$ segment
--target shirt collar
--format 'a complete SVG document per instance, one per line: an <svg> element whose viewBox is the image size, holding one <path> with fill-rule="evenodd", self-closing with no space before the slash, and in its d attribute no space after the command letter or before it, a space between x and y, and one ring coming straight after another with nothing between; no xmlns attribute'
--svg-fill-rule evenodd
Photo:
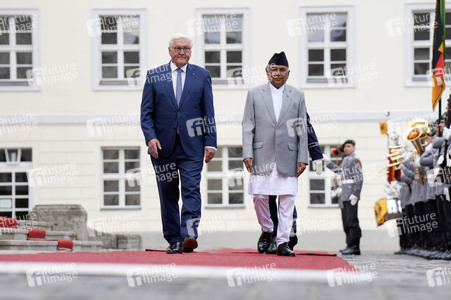
<svg viewBox="0 0 451 300"><path fill-rule="evenodd" d="M171 72L173 72L177 70L177 67L171 60L170 64ZM186 73L187 65L186 63L184 66L179 69L182 69L183 72Z"/></svg>
<svg viewBox="0 0 451 300"><path fill-rule="evenodd" d="M279 94L283 94L284 89L286 84L285 84L281 87L278 89L275 87L269 82L268 84L269 84L271 92L274 93Z"/></svg>

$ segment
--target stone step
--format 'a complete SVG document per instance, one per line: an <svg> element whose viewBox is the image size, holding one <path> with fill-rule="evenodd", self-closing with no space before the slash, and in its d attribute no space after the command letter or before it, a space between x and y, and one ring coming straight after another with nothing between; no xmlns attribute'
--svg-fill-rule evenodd
<svg viewBox="0 0 451 300"><path fill-rule="evenodd" d="M56 252L58 243L57 241L40 241L20 240L0 240L0 250L28 251L52 252Z"/></svg>
<svg viewBox="0 0 451 300"><path fill-rule="evenodd" d="M75 240L73 246L73 252L94 252L101 251L103 243L100 241L79 241Z"/></svg>
<svg viewBox="0 0 451 300"><path fill-rule="evenodd" d="M0 228L0 240L28 240L28 230L24 229L14 228ZM78 237L77 236L76 232L62 231L46 231L46 235L45 239L67 239L74 240Z"/></svg>
<svg viewBox="0 0 451 300"><path fill-rule="evenodd" d="M50 222L39 221L25 220L18 220L17 228L36 228L43 229L47 231L51 231L53 230L53 226L54 224Z"/></svg>

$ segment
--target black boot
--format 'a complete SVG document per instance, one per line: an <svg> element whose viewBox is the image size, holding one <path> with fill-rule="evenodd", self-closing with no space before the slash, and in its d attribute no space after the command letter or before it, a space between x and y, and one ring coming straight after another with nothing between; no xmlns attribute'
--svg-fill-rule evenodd
<svg viewBox="0 0 451 300"><path fill-rule="evenodd" d="M270 242L268 247L265 253L268 254L276 254L277 247L276 238L276 233L274 230L271 234L270 238Z"/></svg>

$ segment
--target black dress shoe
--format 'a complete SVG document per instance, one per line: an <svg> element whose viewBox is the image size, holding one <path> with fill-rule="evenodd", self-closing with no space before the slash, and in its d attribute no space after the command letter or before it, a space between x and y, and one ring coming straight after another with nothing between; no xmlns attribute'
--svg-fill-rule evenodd
<svg viewBox="0 0 451 300"><path fill-rule="evenodd" d="M192 251L198 247L198 245L197 240L193 237L189 235L186 235L184 239L182 249L182 251L187 253L194 252Z"/></svg>
<svg viewBox="0 0 451 300"><path fill-rule="evenodd" d="M271 234L270 238L270 242L268 247L265 253L268 254L276 254L277 247L276 238L276 233L273 231Z"/></svg>
<svg viewBox="0 0 451 300"><path fill-rule="evenodd" d="M352 246L342 251L342 254L345 255L361 255L360 250L358 246Z"/></svg>
<svg viewBox="0 0 451 300"><path fill-rule="evenodd" d="M166 252L167 254L171 254L182 253L182 243L180 242L171 242L169 246L166 248Z"/></svg>
<svg viewBox="0 0 451 300"><path fill-rule="evenodd" d="M289 247L287 242L280 244L277 249L277 255L280 256L289 256L294 257L295 255L295 254Z"/></svg>
<svg viewBox="0 0 451 300"><path fill-rule="evenodd" d="M349 249L349 246L345 247L347 248L341 249L338 251L341 253L346 250Z"/></svg>
<svg viewBox="0 0 451 300"><path fill-rule="evenodd" d="M262 232L262 233L258 241L258 252L260 253L264 253L268 248L270 244L271 238L271 233L269 232Z"/></svg>
<svg viewBox="0 0 451 300"><path fill-rule="evenodd" d="M296 235L292 236L290 236L289 240L288 245L291 250L293 250L294 246L298 243L298 239Z"/></svg>

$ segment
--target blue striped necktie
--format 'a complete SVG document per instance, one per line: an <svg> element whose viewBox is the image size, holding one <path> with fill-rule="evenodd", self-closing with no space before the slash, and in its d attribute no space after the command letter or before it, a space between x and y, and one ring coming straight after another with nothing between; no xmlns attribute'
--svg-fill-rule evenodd
<svg viewBox="0 0 451 300"><path fill-rule="evenodd" d="M182 77L181 72L182 74L182 69L178 68L177 71L178 75L177 73L176 91L176 98L177 104L179 107L182 94Z"/></svg>

